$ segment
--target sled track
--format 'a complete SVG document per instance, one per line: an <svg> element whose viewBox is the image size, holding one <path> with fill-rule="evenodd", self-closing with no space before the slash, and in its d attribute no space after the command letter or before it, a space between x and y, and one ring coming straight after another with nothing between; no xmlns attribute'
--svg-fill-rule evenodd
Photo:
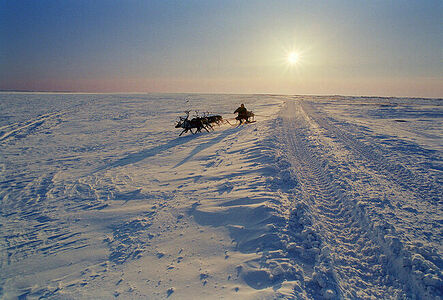
<svg viewBox="0 0 443 300"><path fill-rule="evenodd" d="M389 277L386 266L390 264L379 261L381 257L389 259L390 255L386 254L378 245L376 238L369 230L368 226L362 223L355 201L346 195L340 182L324 167L328 161L313 153L316 151L309 147L311 142L307 137L309 125L301 114L302 107L296 107L295 103L288 102L288 115L283 118L284 125L281 127L287 129L283 133L287 140L287 155L296 171L298 179L301 184L303 200L311 208L315 227L324 235L323 240L330 249L336 280L340 286L342 297L347 299L354 298L383 298L387 295L404 295L405 288L396 275Z"/></svg>
<svg viewBox="0 0 443 300"><path fill-rule="evenodd" d="M313 107L304 101L301 104L303 108L315 121L319 126L328 131L329 134L337 138L355 154L374 170L386 177L396 184L400 186L405 190L412 191L417 198L432 204L442 204L443 192L441 186L433 181L423 176L417 174L400 164L393 162L379 152L381 152L376 146L365 144L354 137L350 137L351 133L342 130L333 125L325 118L320 117Z"/></svg>
<svg viewBox="0 0 443 300"><path fill-rule="evenodd" d="M58 113L53 113L42 115L34 119L29 120L24 122L20 122L0 127L0 142L2 142L13 137L24 137L30 134L36 130L41 126L47 121L54 118L59 117L67 112L56 112Z"/></svg>
<svg viewBox="0 0 443 300"><path fill-rule="evenodd" d="M40 127L46 127L47 130L53 127L62 122L62 117L77 112L81 108L85 108L85 106L90 105L98 99L93 99L93 101L85 102L87 101L81 101L80 103L69 106L65 109L60 111L56 111L49 113L43 114L25 121L16 122L11 124L0 127L0 143L15 138L22 138L26 137L40 129Z"/></svg>

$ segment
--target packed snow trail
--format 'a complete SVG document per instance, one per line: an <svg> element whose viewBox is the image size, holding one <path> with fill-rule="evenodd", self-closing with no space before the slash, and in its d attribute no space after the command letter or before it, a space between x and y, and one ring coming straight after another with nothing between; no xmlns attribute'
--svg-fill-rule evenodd
<svg viewBox="0 0 443 300"><path fill-rule="evenodd" d="M435 203L443 204L443 190L440 184L438 184L437 180L428 174L422 175L412 171L401 164L388 158L383 155L383 150L377 148L376 143L366 144L358 140L363 138L357 138L352 135L343 128L334 127L326 118L321 116L313 107L312 103L302 102L303 110L308 112L311 119L315 120L318 125L327 130L329 134L351 149L354 154L358 155L361 159L365 159L368 164L379 172L388 177L393 183L397 184L406 189L411 191L415 196L420 198L424 201Z"/></svg>
<svg viewBox="0 0 443 300"><path fill-rule="evenodd" d="M380 173L372 176L368 193L378 192L383 195L386 191L376 189L387 185L378 182L388 181L390 186L398 186L397 190L406 188L409 202L420 201L427 201L428 210L438 215L439 201L441 201L441 186L431 179L421 179L394 162L390 162L349 134L333 125L312 108L313 102L299 100L287 101L287 107L283 111L280 127L280 137L285 141L283 147L289 160L293 166L300 186L299 191L302 198L297 201L303 201L310 209L315 229L322 237L332 258L334 273L343 298L386 298L388 294L393 297L413 297L426 298L441 294L441 275L437 266L441 264L441 257L429 255L433 261L423 263L432 267L421 269L420 265L425 258L402 244L409 239L396 233L396 227L385 222L381 230L377 218L364 206L361 191L350 184L349 179L353 176L351 169L363 169L368 166L380 166L374 169ZM397 217L391 213L382 217L388 219ZM437 231L437 239L429 238L431 242L442 238ZM357 158L365 157L362 163ZM421 270L416 273L412 272L416 269ZM363 172L364 176L371 174Z"/></svg>
<svg viewBox="0 0 443 300"><path fill-rule="evenodd" d="M370 233L361 222L356 214L356 204L347 196L343 186L336 178L338 174L334 174L327 169L327 161L319 155L315 149L318 145L315 140L310 139L310 131L316 128L299 103L288 102L283 119L282 127L288 142L288 150L287 155L295 169L299 181L302 186L302 198L297 200L306 202L312 211L314 222L314 226L322 236L328 247L333 260L334 269L343 298L368 298L372 297L381 298L388 294L392 294L391 282L388 287L385 283L386 270L379 260L382 253L376 242L371 239ZM398 285L397 279L393 285Z"/></svg>
<svg viewBox="0 0 443 300"><path fill-rule="evenodd" d="M439 299L443 298L442 253L443 112L440 99L381 98L326 96L136 94L132 95L16 94L0 93L0 185L0 299L35 298L201 299L387 299ZM223 125L208 133L179 136L173 121L185 110L196 108L228 116L241 103L255 112L258 122L237 127Z"/></svg>

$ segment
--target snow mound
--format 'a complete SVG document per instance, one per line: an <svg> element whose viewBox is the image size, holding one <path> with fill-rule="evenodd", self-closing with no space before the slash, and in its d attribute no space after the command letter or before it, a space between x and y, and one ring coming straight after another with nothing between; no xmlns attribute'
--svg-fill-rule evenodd
<svg viewBox="0 0 443 300"><path fill-rule="evenodd" d="M2 93L0 106L0 197L0 297L7 299L28 298L213 299L227 298L261 299L443 299L442 244L442 157L443 115L440 99L411 99L326 96L134 94L130 95L18 94ZM241 103L255 113L257 122L237 127L226 124L214 127L214 131L178 137L180 130L174 128L175 121L184 111L217 113L234 122L233 110Z"/></svg>

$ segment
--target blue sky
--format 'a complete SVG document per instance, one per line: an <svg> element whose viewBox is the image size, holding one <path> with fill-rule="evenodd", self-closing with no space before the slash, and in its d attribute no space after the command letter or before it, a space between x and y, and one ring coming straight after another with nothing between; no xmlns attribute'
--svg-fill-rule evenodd
<svg viewBox="0 0 443 300"><path fill-rule="evenodd" d="M62 90L96 92L211 92L234 93L333 94L443 97L443 32L442 27L443 1L227 1L147 1L133 0L121 1L105 0L85 1L81 0L33 1L0 1L0 89ZM298 52L300 60L291 66L286 58L290 51Z"/></svg>

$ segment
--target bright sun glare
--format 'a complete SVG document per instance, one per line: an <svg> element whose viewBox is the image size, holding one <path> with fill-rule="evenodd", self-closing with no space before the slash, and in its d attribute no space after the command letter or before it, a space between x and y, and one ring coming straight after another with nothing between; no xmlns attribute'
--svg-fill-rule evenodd
<svg viewBox="0 0 443 300"><path fill-rule="evenodd" d="M296 64L297 63L299 59L299 55L295 52L292 52L288 54L287 59L288 63L292 65Z"/></svg>

